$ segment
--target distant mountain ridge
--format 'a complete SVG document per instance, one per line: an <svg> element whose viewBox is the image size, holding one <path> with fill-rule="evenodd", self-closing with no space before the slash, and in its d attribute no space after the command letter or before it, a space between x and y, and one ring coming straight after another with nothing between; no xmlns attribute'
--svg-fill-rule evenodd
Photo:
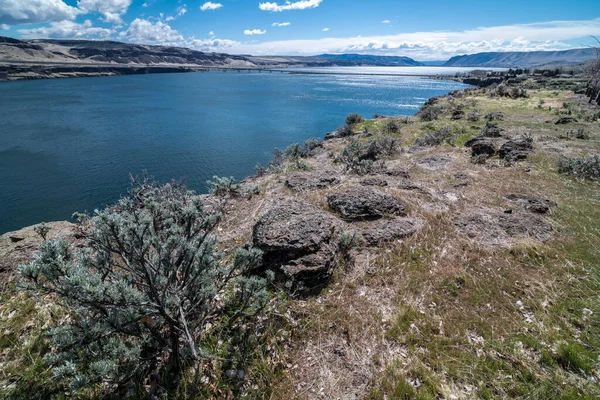
<svg viewBox="0 0 600 400"><path fill-rule="evenodd" d="M443 66L448 67L487 67L510 68L525 68L540 67L554 65L579 64L597 57L597 53L595 49L591 48L582 48L562 51L544 51L522 52L487 52L468 55L456 56L447 61Z"/></svg>
<svg viewBox="0 0 600 400"><path fill-rule="evenodd" d="M425 64L404 56L384 56L374 55L352 54L341 54L337 55L331 54L323 54L313 57L315 58L340 61L346 61L359 63L363 63L371 65L392 66L422 66Z"/></svg>
<svg viewBox="0 0 600 400"><path fill-rule="evenodd" d="M0 61L5 62L66 63L74 63L99 64L103 63L118 64L163 65L195 65L208 67L213 66L243 66L250 67L255 65L245 57L220 53L206 53L185 48L162 46L156 46L129 44L112 41L66 40L43 39L27 40L20 40L0 36Z"/></svg>

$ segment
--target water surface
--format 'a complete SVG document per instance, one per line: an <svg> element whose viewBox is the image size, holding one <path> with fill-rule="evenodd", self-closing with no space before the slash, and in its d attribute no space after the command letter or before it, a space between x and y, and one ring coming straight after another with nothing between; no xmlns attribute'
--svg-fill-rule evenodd
<svg viewBox="0 0 600 400"><path fill-rule="evenodd" d="M2 114L0 121L0 233L45 221L69 219L74 211L90 211L112 203L127 191L129 173L138 174L143 170L163 181L184 178L190 188L206 192L205 181L215 175L242 178L254 173L256 164L268 162L272 150L313 137L320 137L342 124L347 113L358 112L368 117L375 113L390 115L412 115L428 99L466 86L455 82L414 77L325 75L295 75L276 73L196 73L9 82L0 83L0 103Z"/></svg>

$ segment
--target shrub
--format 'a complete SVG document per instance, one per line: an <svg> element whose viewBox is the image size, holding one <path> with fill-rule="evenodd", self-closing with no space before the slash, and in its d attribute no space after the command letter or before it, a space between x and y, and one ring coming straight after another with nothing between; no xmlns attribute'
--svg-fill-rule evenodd
<svg viewBox="0 0 600 400"><path fill-rule="evenodd" d="M469 112L467 115L467 119L470 121L475 122L480 120L481 116L478 112Z"/></svg>
<svg viewBox="0 0 600 400"><path fill-rule="evenodd" d="M362 236L359 234L347 232L341 232L338 238L338 252L340 256L345 268L349 268L352 263L353 263L354 259L352 255L351 250L358 247L362 244L363 240Z"/></svg>
<svg viewBox="0 0 600 400"><path fill-rule="evenodd" d="M352 126L365 121L364 117L357 113L352 113L348 115L347 115L345 119L346 125L351 126Z"/></svg>
<svg viewBox="0 0 600 400"><path fill-rule="evenodd" d="M425 136L421 137L415 139L415 145L420 146L437 146L443 143L454 144L455 138L450 129L446 127L441 129L442 130L428 132Z"/></svg>
<svg viewBox="0 0 600 400"><path fill-rule="evenodd" d="M441 107L433 105L428 105L426 104L421 108L417 114L418 117L423 121L430 121L437 120L439 115L444 111Z"/></svg>
<svg viewBox="0 0 600 400"><path fill-rule="evenodd" d="M237 249L229 263L217 249L217 241L212 233L220 218L220 214L208 214L203 207L201 198L180 185L173 183L161 186L147 179L132 186L128 196L112 207L99 211L90 220L90 229L84 249L76 250L65 240L43 241L33 262L19 267L23 288L45 295L53 294L71 315L63 324L49 329L52 350L45 358L54 371L54 378L74 392L91 384L116 385L141 384L150 375L160 377L161 383L176 386L187 366L194 366L198 375L200 360L213 357L196 346L205 334L208 321L215 325L219 317L227 316L226 324L231 327L245 315L251 315L261 310L266 300L266 279L244 276L261 262L261 252L254 249Z"/></svg>
<svg viewBox="0 0 600 400"><path fill-rule="evenodd" d="M236 197L239 195L240 187L235 181L234 177L223 177L213 176L213 180L206 181L210 193L220 197Z"/></svg>
<svg viewBox="0 0 600 400"><path fill-rule="evenodd" d="M261 175L265 173L279 173L288 170L304 170L309 169L310 165L304 161L299 159L309 157L314 150L322 146L322 140L313 138L305 140L304 144L296 143L291 145L284 150L276 149L273 153L272 158L266 168L259 165L256 167L258 175Z"/></svg>
<svg viewBox="0 0 600 400"><path fill-rule="evenodd" d="M351 171L360 175L372 172L375 166L374 162L379 160L383 157L393 155L397 150L397 140L390 138L375 138L366 143L362 143L358 141L353 141L342 150L335 161L345 164L347 171Z"/></svg>
<svg viewBox="0 0 600 400"><path fill-rule="evenodd" d="M395 118L388 118L384 123L382 129L384 133L399 133L401 129L400 122Z"/></svg>
<svg viewBox="0 0 600 400"><path fill-rule="evenodd" d="M501 128L499 128L498 123L489 121L482 127L480 134L481 137L489 137L494 138L501 137Z"/></svg>
<svg viewBox="0 0 600 400"><path fill-rule="evenodd" d="M47 235L51 229L51 227L49 226L44 222L34 227L34 232L40 236L44 241L45 239L46 241Z"/></svg>
<svg viewBox="0 0 600 400"><path fill-rule="evenodd" d="M343 125L339 127L336 130L338 137L345 137L352 136L355 134L354 130L351 125Z"/></svg>
<svg viewBox="0 0 600 400"><path fill-rule="evenodd" d="M486 114L485 118L489 121L500 121L504 120L504 114L501 112L491 112L487 114Z"/></svg>
<svg viewBox="0 0 600 400"><path fill-rule="evenodd" d="M580 179L599 180L600 178L600 155L595 154L587 157L566 158L560 161L558 165L558 172L562 174L574 176Z"/></svg>

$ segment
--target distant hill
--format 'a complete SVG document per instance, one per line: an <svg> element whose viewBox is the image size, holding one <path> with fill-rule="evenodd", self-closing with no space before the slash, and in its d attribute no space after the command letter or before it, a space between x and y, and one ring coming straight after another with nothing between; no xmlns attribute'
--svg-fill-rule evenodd
<svg viewBox="0 0 600 400"><path fill-rule="evenodd" d="M312 58L354 63L357 65L359 64L385 66L422 66L425 65L408 57L400 56L383 56L373 55L351 54L341 54L337 55L329 54L321 54Z"/></svg>
<svg viewBox="0 0 600 400"><path fill-rule="evenodd" d="M596 49L590 48L583 48L563 51L544 51L522 52L495 52L479 53L471 55L465 55L453 57L442 66L448 67L479 67L528 68L555 65L579 64L597 57Z"/></svg>
<svg viewBox="0 0 600 400"><path fill-rule="evenodd" d="M251 67L255 65L245 57L220 53L206 53L185 48L129 44L111 41L63 40L38 39L34 40L20 40L0 36L0 62L64 64L81 64L94 65L98 64L141 65L157 65L166 66L181 65L209 67L213 66L226 67Z"/></svg>

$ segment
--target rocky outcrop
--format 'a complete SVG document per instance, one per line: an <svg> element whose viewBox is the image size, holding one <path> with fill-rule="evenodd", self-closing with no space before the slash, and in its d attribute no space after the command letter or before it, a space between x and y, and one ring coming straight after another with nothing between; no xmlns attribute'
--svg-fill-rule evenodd
<svg viewBox="0 0 600 400"><path fill-rule="evenodd" d="M557 203L553 201L522 194L510 194L505 196L505 198L515 204L520 206L529 211L540 214L544 214L548 213L551 209L557 207Z"/></svg>
<svg viewBox="0 0 600 400"><path fill-rule="evenodd" d="M314 173L295 173L288 175L285 181L285 186L294 191L302 191L318 189L323 189L340 183L340 179L336 175L338 174L334 171L324 171L316 174Z"/></svg>
<svg viewBox="0 0 600 400"><path fill-rule="evenodd" d="M359 183L363 186L376 186L383 187L388 186L388 182L384 179L376 177L369 177L364 179Z"/></svg>
<svg viewBox="0 0 600 400"><path fill-rule="evenodd" d="M331 194L327 198L328 205L337 212L344 218L348 220L370 219L379 218L388 215L393 215L402 216L406 215L406 205L392 196L379 190L365 187L356 187L343 192Z"/></svg>
<svg viewBox="0 0 600 400"><path fill-rule="evenodd" d="M493 142L489 139L477 138L479 139L469 143L472 150L472 156L486 156L491 157L496 154L496 148Z"/></svg>
<svg viewBox="0 0 600 400"><path fill-rule="evenodd" d="M465 212L457 216L454 221L454 226L458 231L479 242L485 244L492 245L509 246L514 239L533 239L544 242L550 239L553 235L553 230L552 225L540 217L531 213L521 212L514 212L508 213L498 210L485 208L481 208Z"/></svg>
<svg viewBox="0 0 600 400"><path fill-rule="evenodd" d="M500 148L498 152L501 158L512 161L525 160L533 151L533 146L531 142L526 140L512 140L503 144Z"/></svg>
<svg viewBox="0 0 600 400"><path fill-rule="evenodd" d="M380 220L361 223L356 227L366 243L371 246L376 246L384 242L389 242L411 236L418 230L421 225L421 222L417 220L406 218L399 218L395 219L380 219Z"/></svg>
<svg viewBox="0 0 600 400"><path fill-rule="evenodd" d="M265 269L270 269L292 282L295 289L305 288L310 290L322 287L326 284L335 265L335 252L337 244L338 226L337 221L326 213L312 205L301 201L278 198L268 203L264 208L261 216L253 229L253 244L264 252L263 265Z"/></svg>

